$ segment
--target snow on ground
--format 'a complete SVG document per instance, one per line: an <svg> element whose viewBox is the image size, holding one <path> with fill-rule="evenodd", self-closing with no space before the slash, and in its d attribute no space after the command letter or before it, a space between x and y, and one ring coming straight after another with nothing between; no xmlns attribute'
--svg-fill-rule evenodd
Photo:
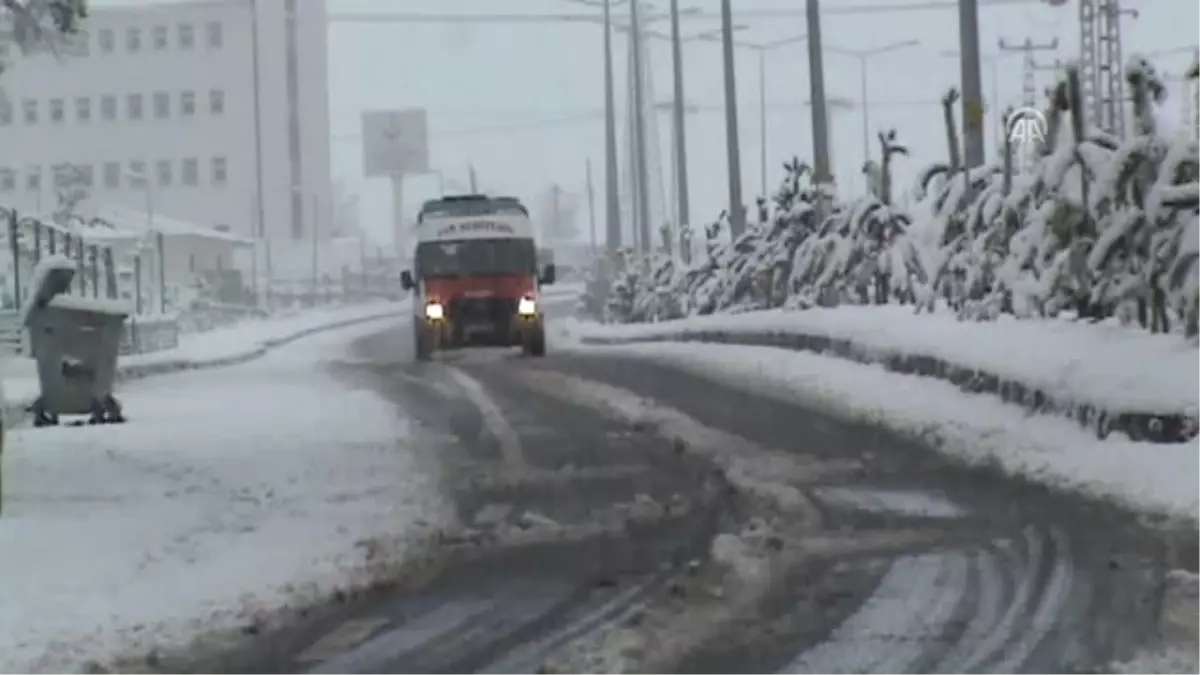
<svg viewBox="0 0 1200 675"><path fill-rule="evenodd" d="M887 372L880 366L865 365L840 359L773 348L693 343L649 343L581 349L663 361L751 391L759 391L841 417L881 424L933 444L944 452L971 462L998 464L1008 471L1037 481L1119 500L1137 508L1195 520L1200 512L1197 477L1200 472L1200 454L1195 443L1166 445L1129 442L1116 435L1101 441L1067 419L1046 415L1033 415L991 396L966 394L952 384L933 379Z"/></svg>
<svg viewBox="0 0 1200 675"><path fill-rule="evenodd" d="M201 363L208 361L222 361L252 354L282 340L326 326L392 314L403 317L409 308L408 301L397 302L375 302L363 304L331 306L280 313L266 319L243 321L237 324L200 333L181 335L179 346L173 349L123 357L119 360L121 365L142 365L169 362ZM19 403L33 400L39 394L35 363L31 358L9 357L2 365L4 391L10 402Z"/></svg>
<svg viewBox="0 0 1200 675"><path fill-rule="evenodd" d="M950 313L915 315L909 306L848 306L829 309L818 308L802 311L779 310L705 316L651 324L607 325L568 320L557 324L572 338L638 339L700 330L749 333L797 333L849 340L865 348L887 352L933 356L958 365L983 370L1036 387L1054 396L1125 412L1196 413L1200 408L1200 348L1177 335L1156 335L1115 325L1051 320L1017 320L1006 316L995 322L960 322Z"/></svg>
<svg viewBox="0 0 1200 675"><path fill-rule="evenodd" d="M321 597L341 585L364 580L372 541L396 541L419 536L424 524L437 525L449 511L437 492L434 471L409 445L410 424L394 406L367 390L356 390L317 365L342 356L350 339L386 327L375 322L298 341L245 365L162 376L131 383L121 392L131 421L126 425L23 429L10 432L4 457L6 495L0 526L0 671L15 672L78 670L83 662L185 645L196 632L244 627L254 612ZM404 554L403 546L393 545L383 553L396 559Z"/></svg>

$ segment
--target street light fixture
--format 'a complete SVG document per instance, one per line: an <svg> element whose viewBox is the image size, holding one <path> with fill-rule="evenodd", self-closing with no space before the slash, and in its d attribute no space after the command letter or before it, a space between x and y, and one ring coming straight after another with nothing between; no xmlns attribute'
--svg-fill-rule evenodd
<svg viewBox="0 0 1200 675"><path fill-rule="evenodd" d="M868 95L868 60L876 56L919 45L921 41L914 39L910 39L867 49L851 49L825 45L826 49L833 53L858 59L860 66L860 72L862 123L864 166L870 159L870 129Z"/></svg>
<svg viewBox="0 0 1200 675"><path fill-rule="evenodd" d="M760 139L760 166L761 196L765 198L767 194L767 158L768 152L767 148L766 57L767 53L781 47L803 42L808 39L807 35L798 35L766 42L735 41L735 46L741 47L755 51L758 55L759 77ZM735 32L745 29L745 25L739 25L734 27ZM707 37L702 37L699 39L714 39Z"/></svg>

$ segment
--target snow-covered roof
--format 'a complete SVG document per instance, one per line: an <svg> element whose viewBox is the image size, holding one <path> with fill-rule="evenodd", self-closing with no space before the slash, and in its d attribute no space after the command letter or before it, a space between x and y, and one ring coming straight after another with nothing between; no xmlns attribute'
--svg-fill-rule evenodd
<svg viewBox="0 0 1200 675"><path fill-rule="evenodd" d="M92 215L110 223L117 229L110 238L121 238L119 231L131 232L138 236L148 232L160 232L166 236L191 236L228 242L233 244L249 246L253 244L253 240L230 233L178 219L156 212L151 221L146 212L119 206L108 205L98 208ZM110 236L97 233L98 237Z"/></svg>

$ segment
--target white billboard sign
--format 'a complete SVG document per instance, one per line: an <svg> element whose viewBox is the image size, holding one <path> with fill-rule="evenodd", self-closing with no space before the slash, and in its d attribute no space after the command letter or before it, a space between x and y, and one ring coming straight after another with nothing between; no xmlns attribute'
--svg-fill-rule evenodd
<svg viewBox="0 0 1200 675"><path fill-rule="evenodd" d="M376 177L427 173L429 168L427 119L425 109L407 109L386 111L367 111L362 114L362 126L364 173L366 177Z"/></svg>

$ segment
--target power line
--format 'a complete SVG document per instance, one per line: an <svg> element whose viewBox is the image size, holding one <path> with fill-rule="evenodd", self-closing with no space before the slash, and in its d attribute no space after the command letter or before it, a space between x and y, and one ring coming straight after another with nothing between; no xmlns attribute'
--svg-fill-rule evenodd
<svg viewBox="0 0 1200 675"><path fill-rule="evenodd" d="M522 24L553 23L595 23L601 19L597 14L572 13L521 14L469 13L356 12L352 13L327 13L327 22L334 23L435 23L453 24L457 23ZM951 10L957 8L958 0L926 0L921 2L893 3L866 3L838 5L821 11L823 15L852 15L923 11ZM765 9L741 11L736 14L738 20L790 18L804 16L804 10ZM1045 0L980 0L980 6L995 7L1040 4ZM688 14L688 18L704 18L719 19L719 12L696 11Z"/></svg>
<svg viewBox="0 0 1200 675"><path fill-rule="evenodd" d="M431 135L444 137L453 136L486 135L520 131L535 130L594 122L603 119L603 111L591 111L519 123L472 127L431 130ZM868 101L870 107L893 108L918 107L930 107L942 105L939 99L916 100ZM766 106L767 111L778 112L808 110L811 106L805 103L773 103ZM688 108L689 112L700 114L723 112L723 105L693 105ZM336 143L360 142L362 137L360 133L333 134L332 140ZM853 101L853 105L858 105L858 101Z"/></svg>

